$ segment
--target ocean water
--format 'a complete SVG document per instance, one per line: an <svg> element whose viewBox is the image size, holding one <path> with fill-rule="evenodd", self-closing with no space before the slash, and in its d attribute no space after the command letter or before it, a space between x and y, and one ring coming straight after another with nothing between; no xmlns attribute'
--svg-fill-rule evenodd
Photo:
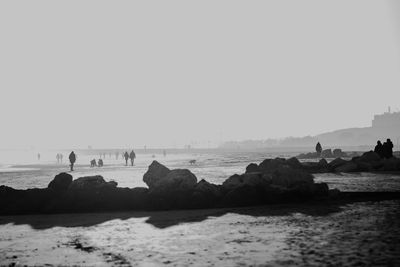
<svg viewBox="0 0 400 267"><path fill-rule="evenodd" d="M400 201L395 201L365 202L336 206L276 205L231 209L149 212L100 213L82 214L0 216L0 265L15 264L19 265L108 266L188 266L245 266L249 265L278 266L379 266L400 266ZM160 154L138 154L134 166L126 166L123 161L107 154L102 168L89 168L89 161L99 155L78 154L77 166L72 174L75 179L82 176L100 174L107 180L116 180L120 187L146 186L141 179L151 161L156 160L170 168L188 168L200 179L219 184L234 173L243 173L250 162L258 163L269 157L291 157L294 153L279 154L263 153L234 153L191 153L168 153L166 157ZM1 151L0 156L0 184L22 189L46 187L53 177L60 172L69 170L68 163L57 164L54 152L41 153L41 159L37 160L36 153L29 151L14 153ZM337 188L343 191L400 191L400 174L355 173L351 174L316 174L314 180L328 183L330 188ZM195 165L188 164L191 159L197 160Z"/></svg>

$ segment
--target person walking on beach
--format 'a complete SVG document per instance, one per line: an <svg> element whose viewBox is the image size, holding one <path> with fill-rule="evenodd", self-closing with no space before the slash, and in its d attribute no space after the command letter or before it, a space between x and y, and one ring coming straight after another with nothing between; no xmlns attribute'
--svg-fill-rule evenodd
<svg viewBox="0 0 400 267"><path fill-rule="evenodd" d="M57 162L58 165L60 162L60 155L58 152L56 156Z"/></svg>
<svg viewBox="0 0 400 267"><path fill-rule="evenodd" d="M59 156L61 165L63 162L63 154L60 153Z"/></svg>
<svg viewBox="0 0 400 267"><path fill-rule="evenodd" d="M75 151L72 151L69 156L70 164L71 171L73 171L73 167L76 160L76 156L74 152Z"/></svg>
<svg viewBox="0 0 400 267"><path fill-rule="evenodd" d="M131 161L131 165L132 167L134 163L134 159L136 158L136 156L133 150L130 152L130 153L129 157Z"/></svg>
<svg viewBox="0 0 400 267"><path fill-rule="evenodd" d="M124 153L124 157L126 162L126 166L127 166L129 157L129 155L127 151Z"/></svg>
<svg viewBox="0 0 400 267"><path fill-rule="evenodd" d="M322 151L322 147L320 143L318 142L316 145L316 151L318 156L320 156Z"/></svg>

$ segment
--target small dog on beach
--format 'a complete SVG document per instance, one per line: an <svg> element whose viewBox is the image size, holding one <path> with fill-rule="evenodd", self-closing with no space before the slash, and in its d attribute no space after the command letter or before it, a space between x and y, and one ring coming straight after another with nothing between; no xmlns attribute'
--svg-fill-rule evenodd
<svg viewBox="0 0 400 267"><path fill-rule="evenodd" d="M192 165L196 164L196 160L191 160L188 162Z"/></svg>

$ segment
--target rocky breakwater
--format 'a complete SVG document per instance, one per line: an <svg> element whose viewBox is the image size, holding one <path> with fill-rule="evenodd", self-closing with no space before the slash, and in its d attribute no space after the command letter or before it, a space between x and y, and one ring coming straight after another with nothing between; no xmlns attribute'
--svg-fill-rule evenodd
<svg viewBox="0 0 400 267"><path fill-rule="evenodd" d="M400 158L394 157L388 159L382 158L376 153L372 151L363 153L361 156L352 157L349 161L341 158L337 158L333 160L328 163L325 159L322 159L318 162L304 162L300 164L302 169L311 173L341 172L396 172L400 171Z"/></svg>
<svg viewBox="0 0 400 267"><path fill-rule="evenodd" d="M69 173L61 173L56 175L47 188L37 189L18 190L5 186L0 186L0 215L11 214L55 213L97 212L136 210L158 210L181 209L216 208L269 204L274 203L297 203L307 201L336 201L343 194L336 190L329 190L327 183L314 183L314 176L306 169L312 169L299 162L296 158L287 159L277 158L275 159L267 159L259 164L253 163L247 166L245 173L232 175L220 185L213 184L204 180L198 181L195 175L188 169L170 169L156 161L151 164L143 178L148 187L124 188L117 187L117 183L113 181L106 182L102 176L93 176L81 177L74 180ZM324 170L349 170L349 164L354 164L368 169L371 165L375 168L391 168L397 165L397 160L376 164L372 154L367 154L350 162L337 159L328 164L326 161L317 163L319 167L323 166ZM357 193L356 198L368 199L371 195ZM345 193L346 198L353 198L352 194ZM381 194L377 197L388 197ZM394 197L399 197L398 193Z"/></svg>
<svg viewBox="0 0 400 267"><path fill-rule="evenodd" d="M143 178L148 187L126 188L119 188L114 181L106 182L102 176L91 176L83 177L73 180L71 175L67 173L61 173L55 176L47 188L37 189L18 190L5 186L0 186L0 196L1 200L0 214L58 213L63 212L88 212L134 210L158 210L229 207L307 200L317 197L325 197L329 195L328 185L314 183L312 175L298 168L300 163L288 160L276 159L267 159L259 165L254 164L248 167L246 173L229 177L222 185L215 185L204 180L198 181L195 175L188 169L177 169L171 170L156 161L151 164Z"/></svg>

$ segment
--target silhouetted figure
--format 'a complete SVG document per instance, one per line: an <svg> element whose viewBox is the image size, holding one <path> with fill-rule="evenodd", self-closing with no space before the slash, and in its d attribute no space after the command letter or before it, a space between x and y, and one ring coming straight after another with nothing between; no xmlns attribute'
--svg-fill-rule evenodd
<svg viewBox="0 0 400 267"><path fill-rule="evenodd" d="M73 167L75 162L76 162L76 156L74 152L72 151L69 156L70 164L71 171L73 171Z"/></svg>
<svg viewBox="0 0 400 267"><path fill-rule="evenodd" d="M93 159L89 162L91 163L91 167L93 167L97 166L96 160L94 159Z"/></svg>
<svg viewBox="0 0 400 267"><path fill-rule="evenodd" d="M383 153L384 157L388 159L393 157L393 144L391 140L390 139L386 139L388 140L383 144Z"/></svg>
<svg viewBox="0 0 400 267"><path fill-rule="evenodd" d="M100 159L98 161L98 167L103 167L103 161L104 160Z"/></svg>
<svg viewBox="0 0 400 267"><path fill-rule="evenodd" d="M131 161L131 166L133 166L135 158L136 158L136 156L133 150L130 152L130 153L129 157Z"/></svg>
<svg viewBox="0 0 400 267"><path fill-rule="evenodd" d="M60 162L60 154L58 154L56 155L57 163L58 165Z"/></svg>
<svg viewBox="0 0 400 267"><path fill-rule="evenodd" d="M38 160L40 161L41 156L39 152L37 155Z"/></svg>
<svg viewBox="0 0 400 267"><path fill-rule="evenodd" d="M378 139L377 144L374 149L375 154L376 153L382 158L384 157L383 148L383 146L380 140L379 141Z"/></svg>
<svg viewBox="0 0 400 267"><path fill-rule="evenodd" d="M316 145L316 149L315 147L318 156L320 156L322 151L322 147L320 143L318 142Z"/></svg>
<svg viewBox="0 0 400 267"><path fill-rule="evenodd" d="M127 151L124 153L124 157L126 162L126 166L127 166L129 157L129 155Z"/></svg>

